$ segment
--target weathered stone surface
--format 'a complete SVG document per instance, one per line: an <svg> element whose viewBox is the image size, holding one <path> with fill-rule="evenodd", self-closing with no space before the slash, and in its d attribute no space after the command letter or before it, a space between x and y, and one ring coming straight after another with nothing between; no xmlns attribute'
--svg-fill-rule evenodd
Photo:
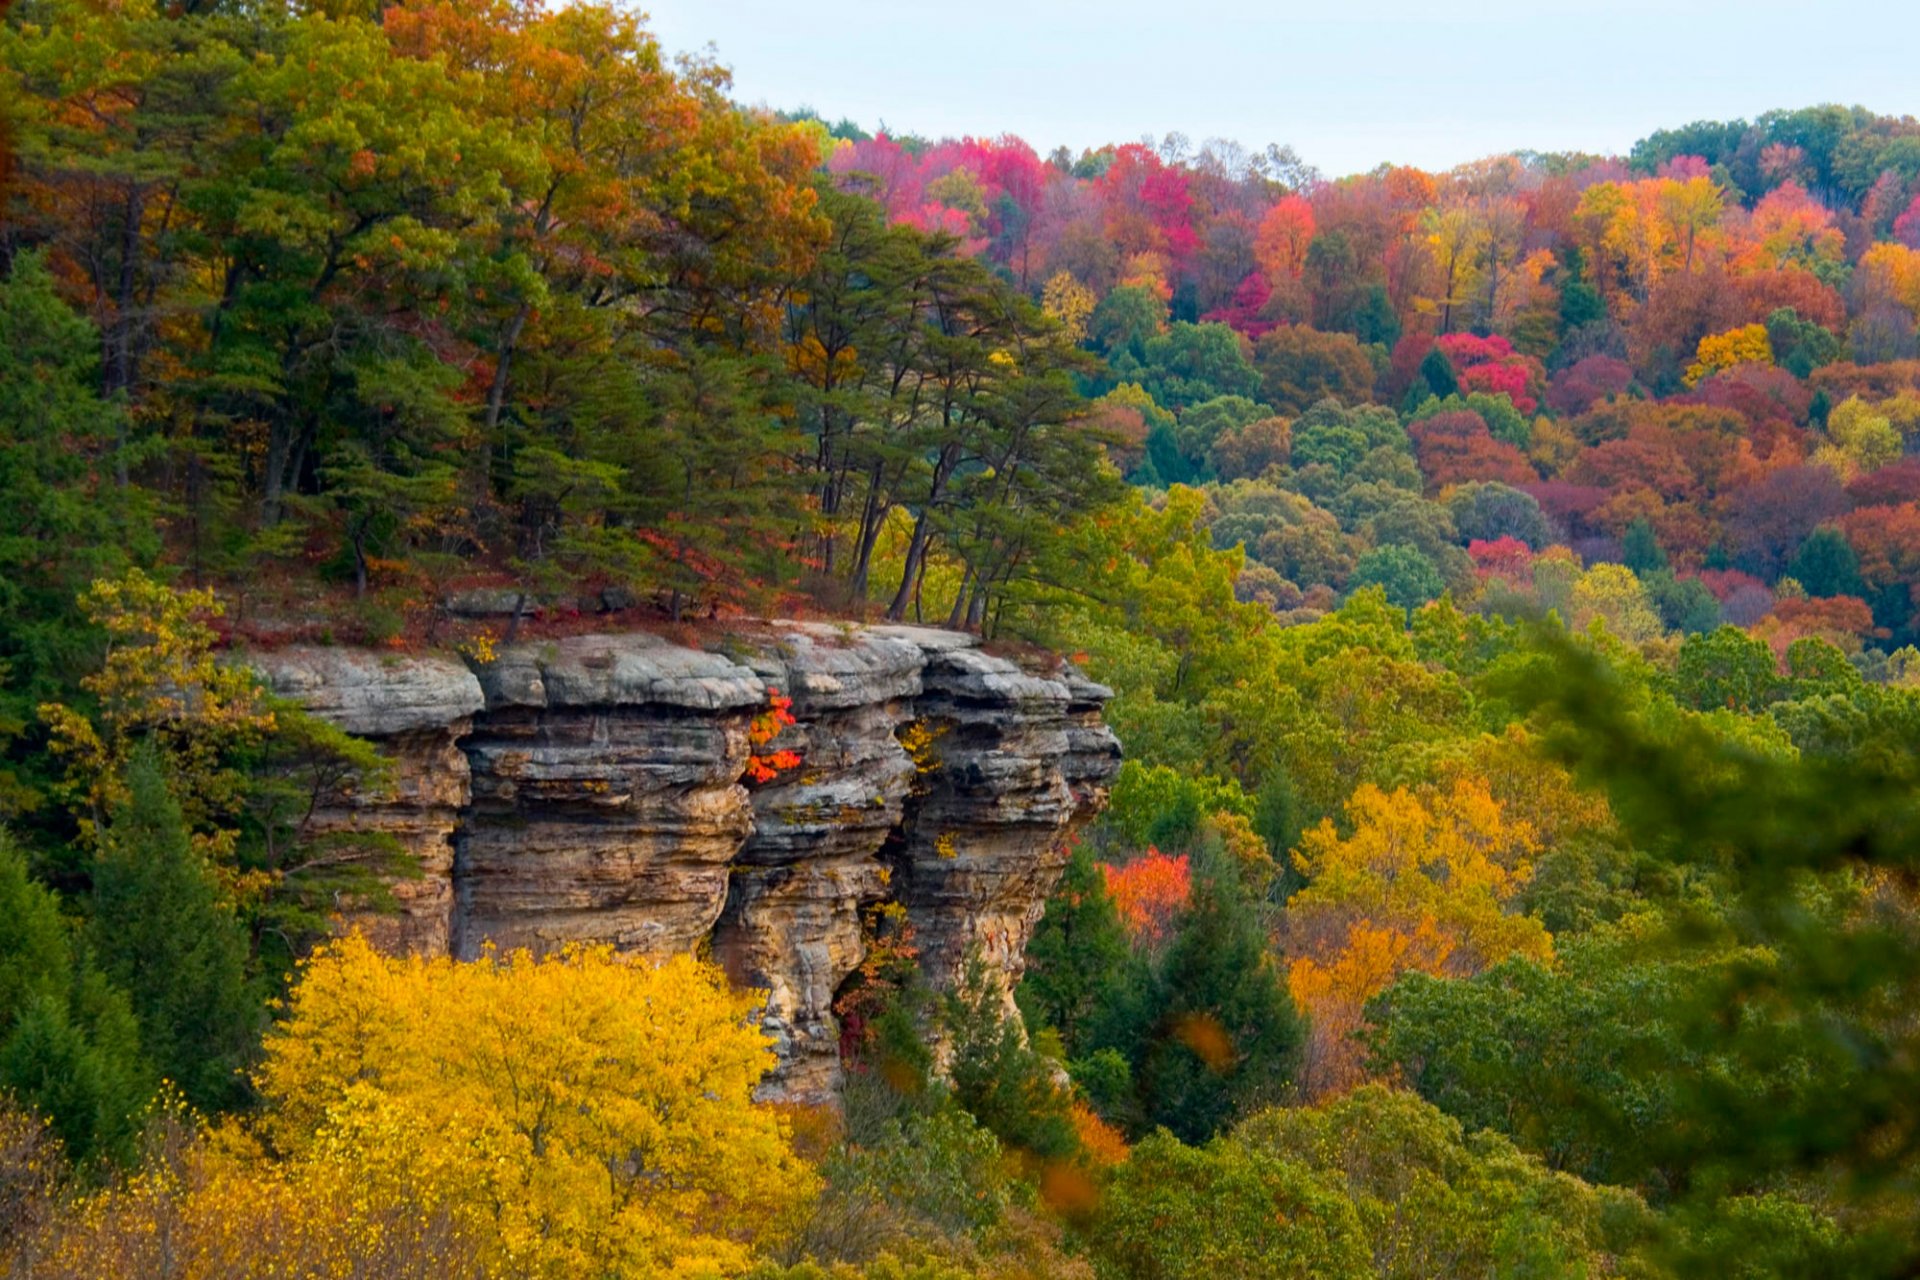
<svg viewBox="0 0 1920 1280"><path fill-rule="evenodd" d="M486 704L479 681L465 665L451 659L383 654L368 650L311 646L297 646L248 655L247 661L276 694L302 704L308 710L353 734L377 739L414 731L443 729L480 711Z"/></svg>
<svg viewBox="0 0 1920 1280"><path fill-rule="evenodd" d="M718 713L765 703L765 684L751 671L720 654L685 648L652 634L637 632L569 637L560 640L516 645L503 650L480 674L488 709L496 711L505 707L596 708L653 707Z"/></svg>
<svg viewBox="0 0 1920 1280"><path fill-rule="evenodd" d="M1030 934L1064 862L1064 837L1103 804L1120 752L1099 714L1109 692L1070 669L1040 675L979 649L972 636L930 629L781 622L743 627L699 651L642 632L510 645L476 677L456 662L326 649L285 650L250 658L276 689L377 743L397 761L389 792L342 798L322 822L393 834L419 859L424 877L395 886L401 913L364 922L383 946L471 956L487 944L545 949L576 941L603 942L654 956L690 949L706 940L735 981L769 991L764 1021L781 1061L762 1094L792 1100L831 1101L841 1081L833 998L865 955L862 910L891 897L906 906L929 980L945 987L976 953L1011 991ZM749 727L775 688L791 698L795 723L764 749L794 750L801 763L762 783L749 778Z"/></svg>
<svg viewBox="0 0 1920 1280"><path fill-rule="evenodd" d="M310 711L352 733L370 739L393 764L385 788L357 787L327 796L310 821L315 835L369 834L390 836L417 868L419 874L392 882L395 911L371 911L344 904L343 924L360 929L385 950L446 954L452 922L452 837L469 797L468 760L457 744L484 703L478 681L464 665L450 659L379 654L367 650L299 646L249 655L248 662L276 694L301 703Z"/></svg>
<svg viewBox="0 0 1920 1280"><path fill-rule="evenodd" d="M753 828L753 809L741 780L749 757L748 723L767 696L760 676L720 655L682 648L648 633L574 637L507 648L482 673L489 709L464 745L473 769L472 809L456 841L454 954L471 957L485 944L541 950L579 941L611 943L623 949L659 956L690 949L710 931L725 901L728 865Z"/></svg>
<svg viewBox="0 0 1920 1280"><path fill-rule="evenodd" d="M891 851L895 893L911 919L923 970L936 989L954 984L971 955L977 955L1009 992L1023 970L1025 945L1066 860L1062 839L1075 816L1075 792L1060 768L1070 750L1069 717L1072 696L1066 683L1029 674L1010 661L971 649L941 648L931 652L916 713L933 738L925 792L908 807L899 842Z"/></svg>
<svg viewBox="0 0 1920 1280"><path fill-rule="evenodd" d="M796 723L769 746L798 752L800 765L752 791L754 830L734 862L727 904L713 934L714 953L737 983L769 990L763 1025L774 1038L781 1062L763 1092L795 1101L830 1101L840 1085L838 1030L831 1010L835 992L865 956L860 909L884 897L886 869L874 856L899 823L916 767L894 735L909 718L926 658L918 647L904 639L787 623L749 647L743 640L740 659L790 698Z"/></svg>

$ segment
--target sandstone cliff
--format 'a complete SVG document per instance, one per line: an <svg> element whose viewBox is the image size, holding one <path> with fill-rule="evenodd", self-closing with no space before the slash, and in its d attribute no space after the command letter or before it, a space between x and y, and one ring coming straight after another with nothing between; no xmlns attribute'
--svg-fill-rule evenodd
<svg viewBox="0 0 1920 1280"><path fill-rule="evenodd" d="M736 982L769 991L765 1020L780 1058L767 1095L801 1102L831 1099L840 1082L834 995L864 957L862 910L891 897L907 910L929 979L945 986L974 949L1010 983L1064 858L1065 836L1100 808L1120 753L1099 715L1109 692L1068 669L1035 672L983 651L966 635L927 629L786 623L743 628L701 651L635 632L512 645L476 672L450 658L392 658L349 649L289 648L248 657L276 691L380 745L396 762L391 788L341 799L317 817L322 825L387 831L416 856L422 877L395 885L399 912L359 920L386 947L472 957L488 944L539 949L586 940L656 956L708 945ZM760 784L750 780L750 728L774 689L791 698L794 721L771 746L796 752L801 763Z"/></svg>

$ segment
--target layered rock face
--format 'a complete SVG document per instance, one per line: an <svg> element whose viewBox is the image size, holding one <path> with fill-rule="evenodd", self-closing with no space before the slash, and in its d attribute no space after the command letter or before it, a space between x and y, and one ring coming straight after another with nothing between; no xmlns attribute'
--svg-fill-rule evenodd
<svg viewBox="0 0 1920 1280"><path fill-rule="evenodd" d="M1100 808L1120 754L1099 715L1109 692L1068 670L1038 674L979 650L967 635L923 629L783 623L743 629L700 651L639 632L512 645L476 674L448 658L396 659L348 650L288 649L249 657L277 692L377 744L396 761L391 789L339 797L317 816L321 827L389 831L417 858L423 877L395 885L399 914L353 917L383 946L471 958L488 945L541 949L589 941L657 957L707 946L736 982L769 991L764 1019L780 1061L764 1092L789 1101L831 1101L840 1081L834 995L865 956L862 910L890 898L905 906L930 981L949 986L976 951L1008 991L1019 974L1025 945L1063 863L1066 835ZM776 692L790 698L793 723L758 751L792 750L801 763L756 782L752 730Z"/></svg>

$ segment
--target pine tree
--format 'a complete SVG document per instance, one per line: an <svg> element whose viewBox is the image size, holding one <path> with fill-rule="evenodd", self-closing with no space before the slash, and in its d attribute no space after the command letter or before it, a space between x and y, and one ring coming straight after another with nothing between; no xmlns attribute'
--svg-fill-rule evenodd
<svg viewBox="0 0 1920 1280"><path fill-rule="evenodd" d="M1099 1031L1098 1044L1130 1053L1144 1128L1163 1126L1188 1142L1205 1141L1258 1105L1283 1099L1293 1088L1304 1040L1303 1023L1270 958L1262 930L1235 869L1219 851L1203 845L1196 855L1190 902L1175 936L1145 982L1119 996Z"/></svg>
<svg viewBox="0 0 1920 1280"><path fill-rule="evenodd" d="M1638 575L1643 577L1650 573L1669 568L1669 562L1666 553L1660 546L1651 523L1644 517L1638 517L1630 523L1625 532L1623 542L1623 562Z"/></svg>
<svg viewBox="0 0 1920 1280"><path fill-rule="evenodd" d="M94 910L87 938L104 972L129 993L149 1059L194 1105L211 1111L231 1107L244 1099L246 1084L240 1073L252 1052L262 1020L262 1001L248 974L248 946L244 928L225 905L205 863L191 843L180 809L152 756L140 755L128 766L127 799L115 809L94 865Z"/></svg>
<svg viewBox="0 0 1920 1280"><path fill-rule="evenodd" d="M46 1119L71 1156L84 1162L100 1158L129 1159L148 1085L140 1062L137 1027L125 998L74 952L68 927L52 894L30 880L24 858L0 831L0 1089Z"/></svg>
<svg viewBox="0 0 1920 1280"><path fill-rule="evenodd" d="M1027 969L1016 996L1030 1026L1054 1028L1070 1056L1083 1052L1089 1027L1121 977L1127 961L1127 940L1099 866L1086 846L1076 846L1027 949Z"/></svg>

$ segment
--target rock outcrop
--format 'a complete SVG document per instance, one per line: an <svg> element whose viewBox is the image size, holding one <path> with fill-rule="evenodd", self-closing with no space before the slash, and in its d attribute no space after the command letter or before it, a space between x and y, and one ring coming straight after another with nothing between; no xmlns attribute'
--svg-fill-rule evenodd
<svg viewBox="0 0 1920 1280"><path fill-rule="evenodd" d="M742 628L703 651L637 632L510 645L476 673L450 658L393 658L350 650L296 648L249 656L277 692L379 745L396 763L388 790L340 796L316 817L323 828L390 832L418 861L422 878L395 884L398 914L354 916L385 947L470 957L488 945L545 949L581 940L657 956L707 946L736 982L769 991L764 1019L780 1060L765 1092L792 1101L830 1101L840 1084L834 995L866 955L862 911L889 898L905 906L930 981L944 987L976 952L1010 991L1030 935L1064 860L1065 837L1102 806L1120 751L1099 716L1109 692L1069 669L1035 671L980 650L970 636L921 628L779 623ZM756 782L752 730L775 690L791 699L792 724L759 750L792 750L800 763Z"/></svg>

